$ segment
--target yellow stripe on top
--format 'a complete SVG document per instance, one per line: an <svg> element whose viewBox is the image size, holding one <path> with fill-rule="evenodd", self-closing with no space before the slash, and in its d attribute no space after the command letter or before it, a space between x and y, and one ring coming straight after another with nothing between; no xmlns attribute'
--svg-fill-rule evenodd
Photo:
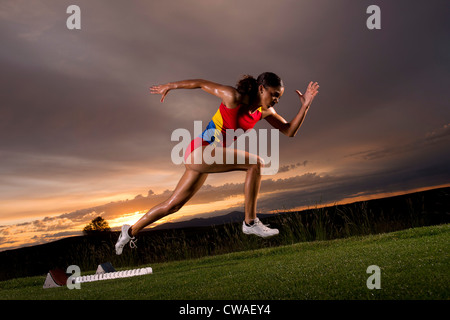
<svg viewBox="0 0 450 320"><path fill-rule="evenodd" d="M220 138L222 134L223 122L223 118L220 109L220 107L212 118L213 123L214 121L215 127L215 131L214 135L215 141L219 142L221 140ZM220 133L220 137L219 135Z"/></svg>
<svg viewBox="0 0 450 320"><path fill-rule="evenodd" d="M212 119L216 127L216 131L217 130L221 131L223 127L223 120L220 109L218 109L214 116L213 115Z"/></svg>

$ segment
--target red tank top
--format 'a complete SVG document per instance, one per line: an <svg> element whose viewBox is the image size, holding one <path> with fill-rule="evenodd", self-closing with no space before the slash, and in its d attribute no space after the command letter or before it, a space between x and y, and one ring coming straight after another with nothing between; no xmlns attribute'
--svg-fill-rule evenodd
<svg viewBox="0 0 450 320"><path fill-rule="evenodd" d="M258 121L261 120L262 114L260 108L255 111L256 112L251 113L240 105L233 109L228 108L222 103L216 113L212 118L211 122L208 125L208 127L213 127L217 130L221 130L224 134L226 129L233 129L235 130L240 128L245 131L253 128Z"/></svg>
<svg viewBox="0 0 450 320"><path fill-rule="evenodd" d="M262 119L262 114L260 108L255 111L256 112L251 113L247 110L240 105L233 109L228 108L222 103L210 122L208 124L205 130L202 135L203 140L211 143L215 140L211 133L215 132L214 136L217 138L218 137L217 132L221 133L223 138L226 138L226 129L234 129L232 130L242 129L246 131L253 128L258 121Z"/></svg>
<svg viewBox="0 0 450 320"><path fill-rule="evenodd" d="M206 128L200 136L193 139L186 151L185 160L192 151L201 146L205 146L214 143L224 146L230 145L233 141L226 141L226 129L232 129L234 130L241 129L245 131L252 129L255 125L262 117L261 108L258 108L255 112L251 113L240 105L233 109L227 108L222 102L219 108L208 124Z"/></svg>

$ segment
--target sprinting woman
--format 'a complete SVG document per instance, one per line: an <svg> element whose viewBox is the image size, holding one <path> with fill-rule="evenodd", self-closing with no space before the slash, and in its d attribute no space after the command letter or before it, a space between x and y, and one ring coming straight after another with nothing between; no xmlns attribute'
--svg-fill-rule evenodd
<svg viewBox="0 0 450 320"><path fill-rule="evenodd" d="M251 154L245 151L227 147L230 141L216 141L219 135L210 133L220 132L224 140L226 129L242 129L246 131L253 128L258 121L264 119L275 128L287 136L294 137L304 120L314 98L317 94L319 86L317 82L310 82L304 94L297 90L300 100L300 107L296 116L289 122L277 113L274 107L279 101L285 90L283 82L275 73L265 72L256 79L248 75L239 80L235 88L205 80L189 80L174 82L150 87L151 94L160 94L162 103L169 92L176 89L195 89L199 88L221 99L221 105L201 136L194 138L185 153L185 171L172 194L168 199L152 208L138 221L133 226L127 225L122 226L121 233L115 247L118 255L122 253L123 248L129 241L131 247L134 243L135 237L143 228L168 215L177 212L201 187L210 173L217 173L233 171L246 171L244 188L245 202L244 207L245 215L241 230L246 234L252 234L262 237L268 237L278 235L279 231L266 226L257 218L256 211L257 198L261 181L261 170L264 165L263 161L259 156ZM214 143L211 157L223 157L224 162L208 164L204 161L202 155L204 150ZM244 164L232 163L226 163L226 159L236 158L245 159Z"/></svg>

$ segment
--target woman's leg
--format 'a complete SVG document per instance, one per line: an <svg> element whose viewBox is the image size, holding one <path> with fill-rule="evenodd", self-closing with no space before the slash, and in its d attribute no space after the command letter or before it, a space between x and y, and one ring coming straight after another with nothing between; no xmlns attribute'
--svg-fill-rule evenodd
<svg viewBox="0 0 450 320"><path fill-rule="evenodd" d="M180 180L170 198L152 208L138 221L131 227L129 233L134 236L145 227L158 220L168 215L176 212L198 191L205 181L207 177L207 174L192 170L187 168L185 172Z"/></svg>
<svg viewBox="0 0 450 320"><path fill-rule="evenodd" d="M247 171L244 190L245 198L245 222L250 224L256 217L256 208L257 198L261 182L261 169L263 165L262 159L255 155L239 150L234 149L217 147L211 151L211 156L215 157L218 152L221 163L214 163L210 164L205 162L202 156L206 147L202 147L193 151L186 160L186 170L170 198L152 208L137 222L131 227L129 232L133 237L141 230L152 223L168 215L176 212L198 191L205 181L209 173L216 173L234 171ZM196 157L201 157L200 161L194 161ZM233 159L232 163L227 163L227 159ZM238 164L238 159L243 162Z"/></svg>
<svg viewBox="0 0 450 320"><path fill-rule="evenodd" d="M203 147L195 150L186 160L186 167L194 171L205 173L214 173L234 171L246 171L246 175L244 188L245 202L244 208L245 210L245 223L251 223L256 217L256 209L257 199L261 183L261 170L263 166L263 161L260 157L238 149L217 147L210 151L206 151L215 159L220 159L220 163L205 164L203 156L207 147ZM234 159L231 163L227 163L230 159ZM216 154L220 152L220 156ZM202 157L201 160L197 157Z"/></svg>

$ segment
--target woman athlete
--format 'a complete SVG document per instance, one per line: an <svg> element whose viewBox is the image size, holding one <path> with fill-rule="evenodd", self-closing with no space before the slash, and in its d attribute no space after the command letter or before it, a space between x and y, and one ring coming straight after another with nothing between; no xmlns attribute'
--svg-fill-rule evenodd
<svg viewBox="0 0 450 320"><path fill-rule="evenodd" d="M172 194L168 199L152 208L138 221L132 226L124 225L116 245L116 253L120 255L125 245L130 241L130 247L134 245L135 236L145 227L167 215L177 212L201 187L210 173L216 173L234 171L246 171L246 175L244 187L245 203L245 219L241 228L245 234L253 234L263 237L269 237L279 233L277 229L272 229L262 224L256 215L256 204L261 181L261 170L264 165L261 157L233 148L226 148L230 141L218 141L217 137L221 136L225 140L225 129L237 129L250 130L259 120L264 119L274 127L289 137L295 136L304 119L311 104L318 91L319 86L317 82L310 82L304 94L296 90L300 98L300 108L296 116L289 123L273 109L284 93L284 86L282 81L275 73L265 72L256 79L250 76L244 76L237 84L236 88L204 80L189 80L170 83L150 87L151 94L160 94L162 103L170 91L177 89L201 89L220 98L222 103L201 137L194 138L185 153L185 171ZM204 149L214 143L211 155L215 159L222 156L224 160L211 164L204 161L202 156ZM244 163L236 161L227 164L226 159L238 158L245 159ZM224 135L216 134L218 132Z"/></svg>

